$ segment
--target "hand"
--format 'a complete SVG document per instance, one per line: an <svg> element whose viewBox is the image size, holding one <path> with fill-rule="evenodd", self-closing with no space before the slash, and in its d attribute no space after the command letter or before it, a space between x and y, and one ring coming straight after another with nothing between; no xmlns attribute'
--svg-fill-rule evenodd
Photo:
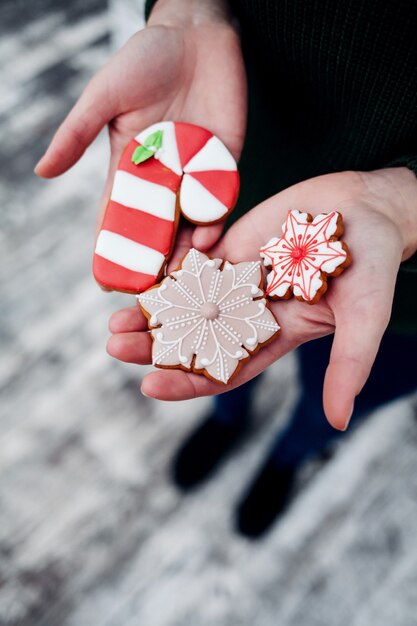
<svg viewBox="0 0 417 626"><path fill-rule="evenodd" d="M271 308L282 328L280 336L251 358L234 379L228 389L238 386L263 371L267 366L304 342L335 332L329 366L325 377L323 395L325 412L330 423L337 429L346 429L353 410L354 400L368 378L383 334L389 321L397 272L401 261L411 256L417 248L417 180L412 172L403 167L368 173L345 172L318 177L296 185L276 195L259 205L239 220L209 254L235 262L259 259L259 248L279 233L289 209L298 208L314 214L338 210L344 216L345 234L343 238L349 246L353 260L352 265L338 278L329 278L329 290L315 306L294 300L273 302ZM115 313L109 322L112 335L107 348L111 355L127 362L142 364L151 362L151 342L145 318L135 306ZM202 376L178 370L156 370L143 377L142 390L145 395L164 400L179 400L224 392L224 388Z"/></svg>
<svg viewBox="0 0 417 626"><path fill-rule="evenodd" d="M111 155L108 176L99 210L97 225L99 231L111 190L114 174L123 149L132 137L151 124L166 119L189 122L206 127L222 139L237 160L243 145L246 120L246 80L238 36L222 0L160 0L151 15L147 28L135 34L121 50L95 75L74 107L56 133L47 151L34 170L38 175L47 178L60 175L75 164L103 127L108 124L109 128ZM222 233L222 224L194 228L193 245L202 249L210 247Z"/></svg>

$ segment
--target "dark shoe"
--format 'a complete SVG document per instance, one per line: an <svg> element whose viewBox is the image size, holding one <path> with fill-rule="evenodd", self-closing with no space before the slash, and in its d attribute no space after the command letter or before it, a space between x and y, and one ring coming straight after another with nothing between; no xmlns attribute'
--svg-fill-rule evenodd
<svg viewBox="0 0 417 626"><path fill-rule="evenodd" d="M297 467L280 467L275 463L267 461L250 486L248 490L236 509L236 526L239 533L251 538L259 538L271 526L274 521L284 510L289 501L297 470Z"/></svg>
<svg viewBox="0 0 417 626"><path fill-rule="evenodd" d="M214 415L209 415L185 441L179 449L174 459L172 471L174 483L183 490L187 490L196 486L210 476L226 458L247 431L248 422L245 418L240 424L227 425L217 420Z"/></svg>

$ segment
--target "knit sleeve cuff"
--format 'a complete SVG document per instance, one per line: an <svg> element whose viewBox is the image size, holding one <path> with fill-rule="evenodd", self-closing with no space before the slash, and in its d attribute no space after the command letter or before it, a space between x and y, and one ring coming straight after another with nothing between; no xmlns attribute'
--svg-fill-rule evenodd
<svg viewBox="0 0 417 626"><path fill-rule="evenodd" d="M395 159L386 164L385 164L384 168L397 167L406 167L413 171L417 177L417 155L406 155Z"/></svg>

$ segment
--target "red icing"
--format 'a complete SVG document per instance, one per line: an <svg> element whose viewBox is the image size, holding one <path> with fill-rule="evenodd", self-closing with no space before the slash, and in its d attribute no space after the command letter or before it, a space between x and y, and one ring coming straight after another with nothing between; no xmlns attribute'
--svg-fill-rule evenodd
<svg viewBox="0 0 417 626"><path fill-rule="evenodd" d="M139 165L134 164L131 160L134 151L140 144L133 139L129 143L123 153L117 169L122 170L147 181L167 187L176 193L181 183L181 177L165 166L157 159L151 158L143 162Z"/></svg>
<svg viewBox="0 0 417 626"><path fill-rule="evenodd" d="M139 293L149 288L155 284L157 276L151 275L133 271L105 259L97 254L94 254L93 269L94 276L98 283L104 287L110 289L115 289L128 292Z"/></svg>
<svg viewBox="0 0 417 626"><path fill-rule="evenodd" d="M296 247L291 251L291 255L294 260L298 262L306 256L307 252L307 251L306 247Z"/></svg>
<svg viewBox="0 0 417 626"><path fill-rule="evenodd" d="M175 223L149 214L136 209L129 208L111 200L108 207L102 227L102 229L110 231L124 236L138 243L142 244L160 252L166 256L170 251L175 230Z"/></svg>
<svg viewBox="0 0 417 626"><path fill-rule="evenodd" d="M322 280L321 275L325 273L322 267L327 261L336 261L334 268L346 261L347 253L341 246L340 242L332 240L339 214L335 212L318 216L311 222L306 223L302 218L302 214L297 211L289 211L282 238L272 242L261 250L261 254L272 267L271 276L266 293L275 295L277 288L292 289L296 285L305 301L313 301L319 288L320 282L317 284L318 279Z"/></svg>
<svg viewBox="0 0 417 626"><path fill-rule="evenodd" d="M213 136L211 132L199 126L178 122L175 125L175 130L179 155L182 169L191 158L196 155L212 136Z"/></svg>
<svg viewBox="0 0 417 626"><path fill-rule="evenodd" d="M197 180L212 194L229 209L235 205L237 199L239 188L239 175L237 171L226 171L212 170L214 171L194 172L189 175Z"/></svg>

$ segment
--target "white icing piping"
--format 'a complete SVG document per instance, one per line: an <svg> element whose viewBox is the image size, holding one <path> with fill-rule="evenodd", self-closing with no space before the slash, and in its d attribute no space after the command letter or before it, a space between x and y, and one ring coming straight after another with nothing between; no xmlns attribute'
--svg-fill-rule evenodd
<svg viewBox="0 0 417 626"><path fill-rule="evenodd" d="M206 368L208 373L225 384L237 367L237 362L249 355L243 346L255 347L259 342L258 329L263 328L268 332L278 330L279 326L267 320L258 320L265 312L265 300L252 299L248 294L240 294L233 303L226 300L234 290L245 289L255 296L260 290L255 284L245 282L256 271L260 269L260 262L252 262L244 268L237 280L235 267L228 263L223 265L225 269L233 272L233 285L220 300L216 301L223 279L223 274L216 265L221 265L221 259L210 259L192 248L185 263L191 270L184 268L172 273L173 280L166 280L154 293L138 295L138 300L146 307L147 301L152 309L160 307L156 312L152 312L150 320L151 325L158 323L158 314L179 309L186 311L185 315L168 317L159 329L153 329L152 334L157 341L152 363L161 365L174 361L189 368L194 354L197 358L196 366ZM223 302L219 316L214 321L201 316L200 307L208 302L216 304ZM161 292L173 288L191 303L189 307L175 304L166 299ZM252 303L258 304L256 313L241 318L230 314L232 309ZM164 326L170 333L185 325L192 325L182 336L168 340L164 334ZM212 275L207 275L207 285L203 286L202 276L205 268L214 268ZM194 279L191 283L181 284L181 280L175 280L176 275L180 279L185 273ZM185 342L189 336L188 357L184 351ZM236 328L226 320L244 325ZM207 347L212 353L211 357L204 356ZM197 292L200 292L202 303L198 301ZM231 343L230 347L223 345L225 341ZM245 338L249 329L252 335ZM169 356L175 354L175 359ZM160 348L167 345L166 349Z"/></svg>

